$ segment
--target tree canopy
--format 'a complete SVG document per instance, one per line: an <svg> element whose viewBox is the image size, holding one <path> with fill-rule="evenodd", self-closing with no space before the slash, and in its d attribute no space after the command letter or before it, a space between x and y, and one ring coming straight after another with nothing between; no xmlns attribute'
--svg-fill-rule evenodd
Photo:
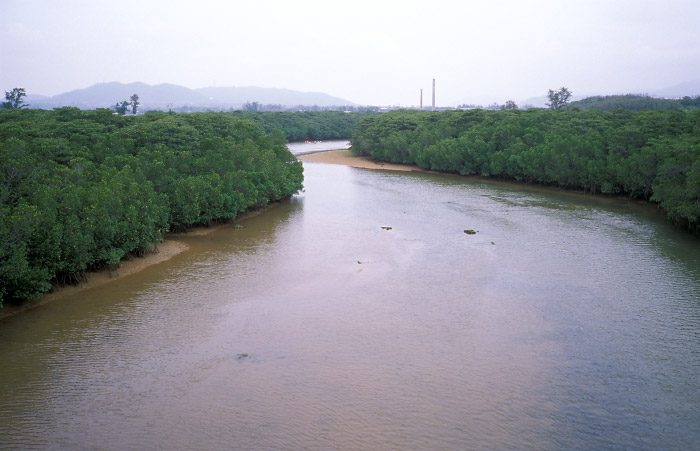
<svg viewBox="0 0 700 451"><path fill-rule="evenodd" d="M511 100L509 100L503 105L502 105L500 109L505 110L514 110L518 109L518 107L515 101Z"/></svg>
<svg viewBox="0 0 700 451"><path fill-rule="evenodd" d="M80 281L86 271L116 265L126 255L140 252L161 240L165 232L237 217L240 213L292 195L302 189L303 167L286 147L284 136L279 132L267 134L256 123L223 113L201 113L184 115L150 112L140 116L121 116L108 109L88 111L67 107L51 111L18 109L0 111L0 301L20 302L25 299L38 297L54 284Z"/></svg>
<svg viewBox="0 0 700 451"><path fill-rule="evenodd" d="M140 104L139 100L139 96L137 94L133 94L130 98L130 105L132 109L132 114L136 115L137 113L138 108Z"/></svg>
<svg viewBox="0 0 700 451"><path fill-rule="evenodd" d="M128 110L130 106L133 115L136 115L140 104L139 100L139 96L137 94L133 94L128 101L124 100L120 102L117 102L113 108L116 113L120 115L124 115Z"/></svg>
<svg viewBox="0 0 700 451"><path fill-rule="evenodd" d="M555 91L550 89L548 92L548 96L549 102L545 104L552 110L559 110L565 107L568 101L572 94L570 90L565 87L561 87L560 89Z"/></svg>
<svg viewBox="0 0 700 451"><path fill-rule="evenodd" d="M2 109L17 109L26 108L30 105L24 104L23 97L25 97L26 93L24 88L15 88L10 91L5 91L5 97L6 101L2 103Z"/></svg>

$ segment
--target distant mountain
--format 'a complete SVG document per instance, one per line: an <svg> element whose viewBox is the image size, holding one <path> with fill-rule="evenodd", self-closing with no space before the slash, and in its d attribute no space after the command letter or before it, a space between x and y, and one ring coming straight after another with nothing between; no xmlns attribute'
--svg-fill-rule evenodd
<svg viewBox="0 0 700 451"><path fill-rule="evenodd" d="M353 105L349 101L322 93L308 93L284 89L251 87L231 87L190 89L182 86L171 84L150 85L139 82L125 84L117 82L99 83L86 88L71 91L51 97L28 95L25 100L34 108L49 108L65 106L73 106L85 109L104 107L111 108L118 102L129 99L131 95L138 94L142 109L190 107L201 108L238 108L246 102L258 102L262 104L276 104L288 106L305 105L329 106L336 105Z"/></svg>
<svg viewBox="0 0 700 451"><path fill-rule="evenodd" d="M38 94L28 94L27 96L23 98L23 102L30 105L34 103L35 102L43 102L51 98L48 96L46 96Z"/></svg>
<svg viewBox="0 0 700 451"><path fill-rule="evenodd" d="M688 81L668 87L650 91L649 94L652 94L656 96L667 98L678 98L686 96L692 97L696 97L700 95L700 78L695 80Z"/></svg>
<svg viewBox="0 0 700 451"><path fill-rule="evenodd" d="M258 102L264 104L277 104L290 106L303 105L333 106L336 105L354 105L350 101L319 92L303 92L286 89L272 88L250 87L211 87L196 89L195 91L207 97L209 101L214 104L228 104L241 105L247 102Z"/></svg>

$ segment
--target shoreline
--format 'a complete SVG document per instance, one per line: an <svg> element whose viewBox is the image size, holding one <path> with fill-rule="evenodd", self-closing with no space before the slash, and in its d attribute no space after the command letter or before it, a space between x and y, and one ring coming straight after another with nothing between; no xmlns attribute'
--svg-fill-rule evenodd
<svg viewBox="0 0 700 451"><path fill-rule="evenodd" d="M468 180L479 182L530 189L537 191L558 192L579 196L615 200L658 208L657 204L641 199L631 199L625 195L607 195L599 193L592 194L581 189L568 189L559 187L536 184L513 180L500 179L493 177L474 175L465 175L435 171L421 168L417 165L393 163L386 163L376 162L366 157L352 155L349 149L333 150L321 150L297 155L297 159L303 161L350 166L355 168L381 170L412 172L416 172L462 178Z"/></svg>
<svg viewBox="0 0 700 451"><path fill-rule="evenodd" d="M150 253L142 257L136 257L121 261L117 269L110 271L106 269L86 273L86 281L76 285L55 285L47 292L38 299L31 301L26 301L20 305L5 304L0 311L0 322L9 317L67 297L120 279L138 272L148 267L165 261L185 251L189 248L185 243L174 238L165 238L163 242L152 245L158 250L154 253Z"/></svg>
<svg viewBox="0 0 700 451"><path fill-rule="evenodd" d="M210 226L203 226L195 227L186 232L166 233L162 242L153 244L157 250L155 253L150 253L142 257L134 257L121 261L117 269L110 271L106 269L86 273L86 281L77 285L55 285L47 292L38 299L31 301L26 301L20 305L5 304L0 310L0 324L7 318L18 314L90 289L112 282L139 272L149 267L170 259L188 250L189 246L178 238L184 236L202 236L213 232L223 227L234 225L240 221L257 215L278 204L278 202L274 202L262 208L242 214L232 221Z"/></svg>

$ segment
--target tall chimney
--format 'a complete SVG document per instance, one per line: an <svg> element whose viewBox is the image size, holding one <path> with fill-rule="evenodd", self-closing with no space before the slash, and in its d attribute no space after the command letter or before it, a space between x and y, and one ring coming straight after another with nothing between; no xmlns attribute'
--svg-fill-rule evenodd
<svg viewBox="0 0 700 451"><path fill-rule="evenodd" d="M423 90L421 87L420 92L420 111L424 110L423 109Z"/></svg>
<svg viewBox="0 0 700 451"><path fill-rule="evenodd" d="M433 79L432 99L432 111L435 111L435 79Z"/></svg>

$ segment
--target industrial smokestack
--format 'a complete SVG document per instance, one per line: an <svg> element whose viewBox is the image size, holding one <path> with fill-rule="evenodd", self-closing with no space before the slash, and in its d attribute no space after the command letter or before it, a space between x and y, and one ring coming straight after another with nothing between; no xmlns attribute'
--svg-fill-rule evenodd
<svg viewBox="0 0 700 451"><path fill-rule="evenodd" d="M423 109L423 90L421 87L420 92L420 111L424 110Z"/></svg>
<svg viewBox="0 0 700 451"><path fill-rule="evenodd" d="M435 111L435 79L433 79L432 99L432 111Z"/></svg>

